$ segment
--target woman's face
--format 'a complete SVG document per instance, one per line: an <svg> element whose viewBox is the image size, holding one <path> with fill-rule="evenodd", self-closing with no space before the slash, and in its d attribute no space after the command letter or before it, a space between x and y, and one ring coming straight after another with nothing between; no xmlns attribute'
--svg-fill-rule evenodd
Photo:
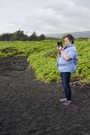
<svg viewBox="0 0 90 135"><path fill-rule="evenodd" d="M70 44L71 44L71 43L67 37L64 39L64 41L66 46Z"/></svg>

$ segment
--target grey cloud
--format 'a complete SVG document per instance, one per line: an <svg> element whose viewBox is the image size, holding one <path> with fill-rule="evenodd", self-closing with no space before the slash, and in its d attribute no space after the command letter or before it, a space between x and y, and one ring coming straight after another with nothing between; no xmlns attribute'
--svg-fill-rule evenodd
<svg viewBox="0 0 90 135"><path fill-rule="evenodd" d="M1 17L0 26L0 33L7 32L11 32L15 31L20 28L24 30L26 33L30 34L34 31L36 31L38 34L43 33L47 34L54 33L72 32L77 31L89 30L90 18L90 9L89 11L90 5L90 1L88 0L65 0L62 1L58 0L53 1L51 0L28 0L0 0L0 19Z"/></svg>

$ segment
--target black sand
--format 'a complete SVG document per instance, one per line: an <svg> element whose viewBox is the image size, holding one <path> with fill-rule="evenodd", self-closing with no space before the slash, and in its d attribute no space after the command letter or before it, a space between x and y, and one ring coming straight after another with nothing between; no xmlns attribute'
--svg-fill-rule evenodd
<svg viewBox="0 0 90 135"><path fill-rule="evenodd" d="M48 84L41 82L35 78L34 72L26 60L26 57L22 56L17 56L19 57L5 58L0 58L0 135L90 135L90 87L83 86L83 87L79 86L75 86L71 85L72 91L72 102L69 106L65 106L59 102L59 98L63 97L64 96L64 92L62 87L60 83L53 82Z"/></svg>

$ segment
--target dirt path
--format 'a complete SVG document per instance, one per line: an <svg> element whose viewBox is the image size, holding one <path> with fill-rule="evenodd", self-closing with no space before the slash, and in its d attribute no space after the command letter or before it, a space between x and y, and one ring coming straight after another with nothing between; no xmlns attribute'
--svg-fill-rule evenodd
<svg viewBox="0 0 90 135"><path fill-rule="evenodd" d="M0 135L89 135L90 133L90 88L84 87L82 88L78 86L71 86L72 90L72 98L73 100L71 105L67 107L60 103L59 100L60 97L63 97L64 93L63 89L60 83L58 84L54 82L49 84L45 84L36 79L34 75L34 72L27 62L26 57L22 56L17 56L19 57L7 58L0 58Z"/></svg>

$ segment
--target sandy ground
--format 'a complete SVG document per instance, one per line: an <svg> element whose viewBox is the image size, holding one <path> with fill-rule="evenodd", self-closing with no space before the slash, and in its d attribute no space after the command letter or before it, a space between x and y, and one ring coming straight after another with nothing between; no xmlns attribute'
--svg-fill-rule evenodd
<svg viewBox="0 0 90 135"><path fill-rule="evenodd" d="M90 87L81 87L76 85L76 86L71 85L72 93L72 103L68 106L66 106L59 102L59 99L64 96L64 92L63 88L60 83L52 82L53 83L48 83L46 84L36 79L35 76L34 72L31 67L27 62L25 56L17 56L19 57L5 58L0 58L0 135L90 135Z"/></svg>

